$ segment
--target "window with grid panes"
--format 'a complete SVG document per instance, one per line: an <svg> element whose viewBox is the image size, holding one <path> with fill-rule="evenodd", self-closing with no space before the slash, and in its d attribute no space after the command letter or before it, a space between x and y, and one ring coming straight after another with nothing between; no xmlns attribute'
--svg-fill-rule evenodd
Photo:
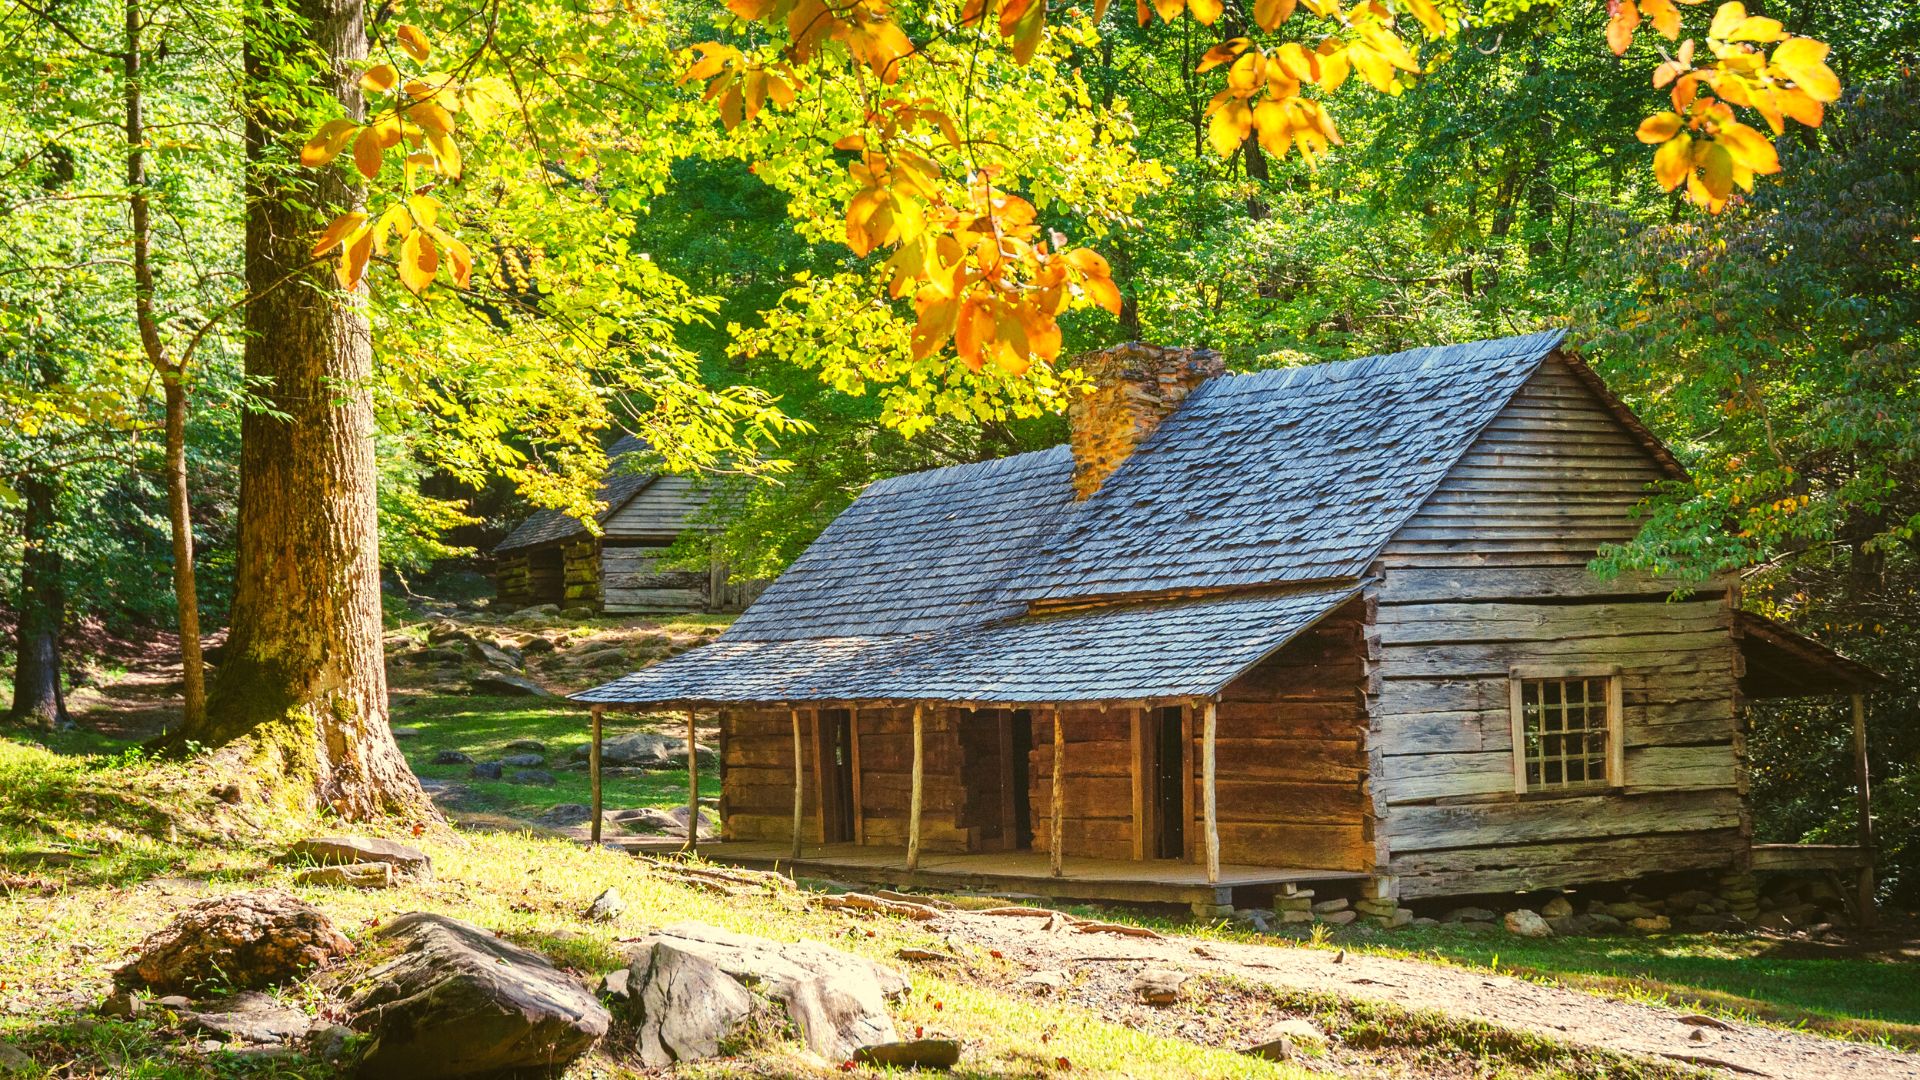
<svg viewBox="0 0 1920 1080"><path fill-rule="evenodd" d="M1614 756L1609 741L1616 737L1611 712L1611 676L1519 679L1519 729L1526 790L1574 789L1605 786L1613 780L1608 771Z"/></svg>

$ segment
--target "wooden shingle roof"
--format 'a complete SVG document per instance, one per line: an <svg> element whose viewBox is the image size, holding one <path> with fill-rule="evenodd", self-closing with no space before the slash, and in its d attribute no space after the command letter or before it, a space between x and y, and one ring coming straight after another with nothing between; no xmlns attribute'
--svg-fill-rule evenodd
<svg viewBox="0 0 1920 1080"><path fill-rule="evenodd" d="M1300 368L1216 378L1196 391L1084 502L1073 502L1067 447L888 479L871 485L754 605L714 643L575 696L580 701L629 704L897 700L1028 702L1141 700L1211 694L1350 597L1378 553L1562 339L1555 331ZM1045 615L1047 606L1076 606L1081 610ZM1168 592L1202 595L1168 602Z"/></svg>
<svg viewBox="0 0 1920 1080"><path fill-rule="evenodd" d="M646 443L628 434L607 450L608 470L595 498L606 507L596 516L601 523L655 480L657 475L621 468L620 458L632 452L646 449ZM493 550L495 554L543 546L586 534L587 528L581 521L560 510L543 509L535 512L513 529Z"/></svg>

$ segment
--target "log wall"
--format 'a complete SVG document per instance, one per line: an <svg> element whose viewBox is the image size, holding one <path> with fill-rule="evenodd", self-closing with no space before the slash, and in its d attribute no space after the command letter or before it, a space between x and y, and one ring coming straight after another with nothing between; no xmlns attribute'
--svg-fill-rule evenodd
<svg viewBox="0 0 1920 1080"><path fill-rule="evenodd" d="M1584 568L1603 544L1631 538L1638 526L1630 511L1663 474L1651 455L1561 362L1551 359L1445 480L1436 495L1383 552L1373 619L1374 676L1371 681L1373 813L1381 822L1382 848L1403 897L1497 892L1727 865L1741 859L1750 830L1743 796L1746 782L1736 696L1740 660L1731 627L1732 592L1721 582L1680 601L1669 601L1671 584L1638 576L1603 582ZM1621 682L1625 749L1622 786L1604 793L1515 795L1510 677L1513 665L1617 665Z"/></svg>

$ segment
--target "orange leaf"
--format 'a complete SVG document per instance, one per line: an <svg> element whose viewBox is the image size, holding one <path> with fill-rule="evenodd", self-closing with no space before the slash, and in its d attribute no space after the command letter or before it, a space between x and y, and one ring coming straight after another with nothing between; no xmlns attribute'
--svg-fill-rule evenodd
<svg viewBox="0 0 1920 1080"><path fill-rule="evenodd" d="M308 167L319 167L328 164L343 150L359 126L355 121L342 118L328 121L321 126L302 148L300 155L301 165Z"/></svg>
<svg viewBox="0 0 1920 1080"><path fill-rule="evenodd" d="M1610 16L1606 29L1606 38L1611 51L1616 55L1622 55L1631 43L1634 32L1642 19L1634 0L1610 0Z"/></svg>
<svg viewBox="0 0 1920 1080"><path fill-rule="evenodd" d="M1188 9L1195 19L1203 25L1210 26L1217 21L1224 10L1223 0L1188 0Z"/></svg>
<svg viewBox="0 0 1920 1080"><path fill-rule="evenodd" d="M1640 141L1651 144L1665 143L1678 133L1682 124L1682 118L1674 112L1664 111L1648 117L1641 122L1636 134Z"/></svg>
<svg viewBox="0 0 1920 1080"><path fill-rule="evenodd" d="M362 74L358 84L362 91L368 93L383 93L391 90L398 80L398 73L391 65L382 63L372 67Z"/></svg>
<svg viewBox="0 0 1920 1080"><path fill-rule="evenodd" d="M439 265L439 253L437 248L423 231L416 230L408 235L402 244L398 259L400 279L403 285L417 295L423 294L433 281Z"/></svg>
<svg viewBox="0 0 1920 1080"><path fill-rule="evenodd" d="M1681 183L1692 170L1692 137L1683 131L1654 152L1653 166L1656 177L1664 190L1671 191Z"/></svg>
<svg viewBox="0 0 1920 1080"><path fill-rule="evenodd" d="M373 244L373 229L363 228L351 233L343 246L336 268L336 277L342 287L351 290L357 287L364 275Z"/></svg>
<svg viewBox="0 0 1920 1080"><path fill-rule="evenodd" d="M1261 29L1270 32L1291 17L1296 7L1296 0L1255 0L1253 11L1254 20Z"/></svg>
<svg viewBox="0 0 1920 1080"><path fill-rule="evenodd" d="M457 240L450 240L447 245L449 262L454 282L457 287L464 289L469 286L473 262L470 249L463 243Z"/></svg>
<svg viewBox="0 0 1920 1080"><path fill-rule="evenodd" d="M1831 49L1826 44L1809 38L1794 37L1776 47L1771 58L1771 66L1792 79L1798 89L1816 102L1833 102L1839 98L1840 86L1837 77L1824 61Z"/></svg>
<svg viewBox="0 0 1920 1080"><path fill-rule="evenodd" d="M428 59L431 51L428 41L420 29L410 24L400 24L396 29L396 38L401 48L415 61L423 63Z"/></svg>
<svg viewBox="0 0 1920 1080"><path fill-rule="evenodd" d="M316 257L320 256L340 244L356 230L365 224L369 217L366 213L354 211L341 214L331 221L311 249L311 254Z"/></svg>
<svg viewBox="0 0 1920 1080"><path fill-rule="evenodd" d="M375 179L380 171L383 155L380 136L376 128L363 128L355 140L353 151L356 168L369 181Z"/></svg>

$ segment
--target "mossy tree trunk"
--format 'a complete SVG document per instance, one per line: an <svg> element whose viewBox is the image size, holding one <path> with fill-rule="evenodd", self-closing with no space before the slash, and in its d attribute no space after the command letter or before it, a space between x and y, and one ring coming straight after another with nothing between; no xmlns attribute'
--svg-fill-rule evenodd
<svg viewBox="0 0 1920 1080"><path fill-rule="evenodd" d="M315 265L308 252L318 227L357 202L359 192L342 168L302 172L297 165L297 146L317 122L337 113L321 95L338 100L352 116L361 110L353 63L366 57L367 43L360 0L265 0L249 12L245 60L249 87L246 346L245 370L270 409L249 411L243 419L237 569L230 630L204 723L183 727L176 740L246 748L259 780L281 792L308 795L348 819L432 812L388 728L377 541L370 339L364 292L340 290L326 264Z"/></svg>
<svg viewBox="0 0 1920 1080"><path fill-rule="evenodd" d="M32 726L53 729L71 726L61 683L61 637L64 629L65 601L63 558L54 543L58 498L57 481L45 475L23 476L18 485L23 502L23 539L13 695L8 718Z"/></svg>

